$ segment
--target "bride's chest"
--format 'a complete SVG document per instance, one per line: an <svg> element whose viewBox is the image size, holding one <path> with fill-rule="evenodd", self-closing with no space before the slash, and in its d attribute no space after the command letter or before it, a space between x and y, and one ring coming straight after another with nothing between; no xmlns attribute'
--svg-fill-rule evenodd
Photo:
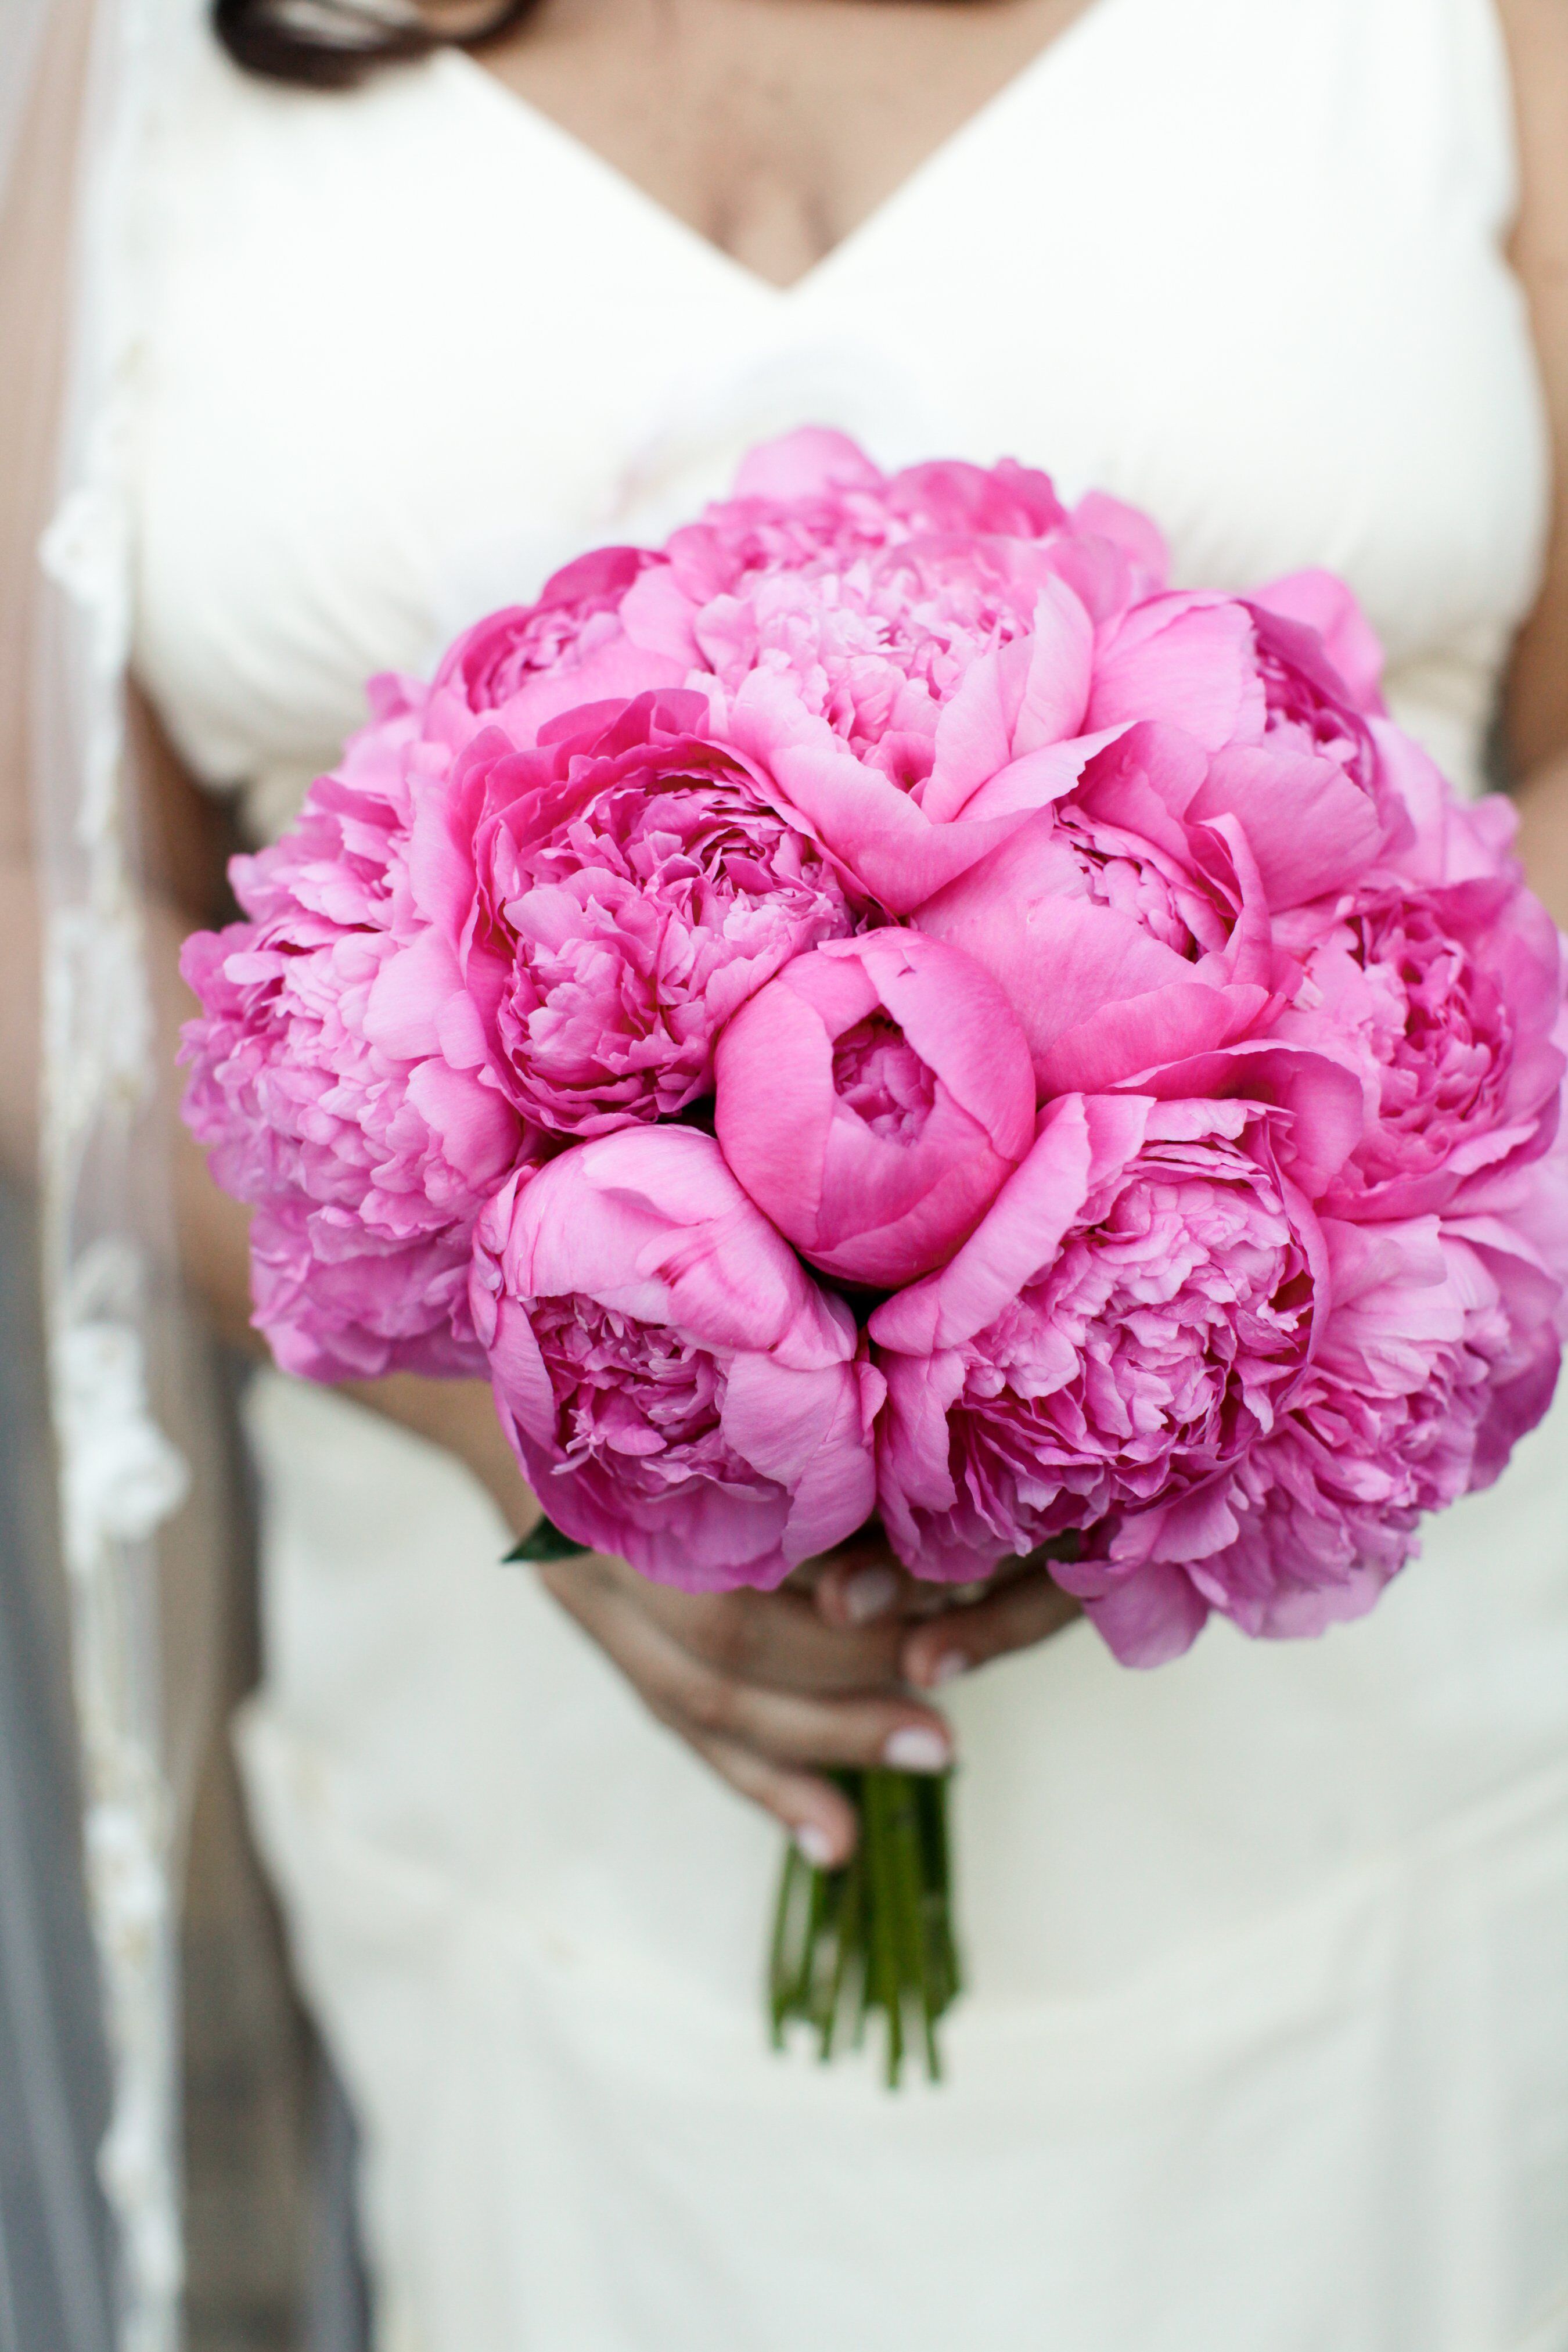
<svg viewBox="0 0 1568 2352"><path fill-rule="evenodd" d="M501 82L611 164L666 210L768 282L786 287L817 263L1094 1L992 0L992 5L931 5L931 0L542 0L511 44L486 55L485 65Z"/></svg>
<svg viewBox="0 0 1568 2352"><path fill-rule="evenodd" d="M1054 470L1068 495L1097 482L1151 509L1169 534L1184 578L1239 585L1310 562L1347 572L1401 661L1459 661L1465 725L1532 582L1544 480L1537 395L1520 299L1497 250L1510 196L1506 97L1485 0L1100 0L787 292L761 280L464 58L383 79L350 100L271 91L204 60L172 118L157 186L139 476L142 669L197 770L219 780L324 757L357 715L367 672L426 661L444 630L522 593L583 544L660 531L721 484L746 443L806 419L841 425L889 463L949 450L987 461L1009 452Z"/></svg>

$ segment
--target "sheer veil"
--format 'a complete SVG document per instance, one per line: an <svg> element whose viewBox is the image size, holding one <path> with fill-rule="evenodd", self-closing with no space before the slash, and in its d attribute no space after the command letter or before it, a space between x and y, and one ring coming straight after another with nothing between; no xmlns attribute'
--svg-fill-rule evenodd
<svg viewBox="0 0 1568 2352"><path fill-rule="evenodd" d="M123 717L132 572L127 467L133 432L149 142L192 0L0 0L0 344L9 373L3 510L9 535L40 558L16 565L0 644L5 710L25 707L42 969L37 1220L43 1277L47 1381L58 1481L57 1582L67 1597L82 1811L82 1852L109 2057L108 2124L96 2163L114 2240L114 2336L121 2352L174 2352L180 2334L179 2119L175 1937L183 1789L200 1715L206 1615L202 1563L216 1554L191 1506L195 1383L173 1271L171 1196L160 1139L158 1055L142 940L134 798ZM0 1990L29 2056L17 2129L52 2256L62 2352L96 2352L107 2341L100 2298L95 2298L92 2191L68 2161L67 2063L42 1932L7 1889ZM20 2325L6 2293L21 2251L0 2202L0 2347Z"/></svg>

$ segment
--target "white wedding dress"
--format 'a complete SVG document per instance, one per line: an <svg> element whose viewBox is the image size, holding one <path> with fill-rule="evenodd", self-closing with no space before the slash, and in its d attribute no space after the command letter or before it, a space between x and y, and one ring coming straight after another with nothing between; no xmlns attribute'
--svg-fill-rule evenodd
<svg viewBox="0 0 1568 2352"><path fill-rule="evenodd" d="M366 2215L384 2352L1548 2352L1568 2339L1568 1405L1529 1441L1498 1489L1452 1512L1371 1620L1310 1644L1249 1645L1217 1622L1182 1663L1144 1676L1119 1670L1086 1626L955 1688L963 1910L973 1988L947 2032L951 2083L888 2096L868 2058L824 2070L763 2046L758 1979L781 1839L663 1731L524 1571L500 1567L503 1528L461 1470L341 1400L263 1376L250 1397L264 1497L267 1675L240 1735L256 1819L286 1905L301 1975L364 2127ZM1513 197L1510 90L1489 0L1095 0L1082 18L791 292L756 280L459 55L327 97L245 80L199 41L163 130L138 468L141 673L196 772L275 825L358 714L365 673L426 661L444 633L592 541L661 530L722 480L746 442L805 418L842 424L882 458L1011 453L1151 509L1185 582L1242 584L1309 562L1346 572L1387 643L1397 712L1471 783L1510 633L1532 599L1545 514L1544 433L1521 300L1500 255Z"/></svg>

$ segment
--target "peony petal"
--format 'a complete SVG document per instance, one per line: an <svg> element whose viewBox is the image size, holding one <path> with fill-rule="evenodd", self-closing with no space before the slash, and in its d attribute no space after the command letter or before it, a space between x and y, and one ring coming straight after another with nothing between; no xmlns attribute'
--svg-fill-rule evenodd
<svg viewBox="0 0 1568 2352"><path fill-rule="evenodd" d="M752 999L722 1031L715 1053L715 1125L719 1144L742 1187L752 1199L764 1203L787 1198L795 1210L794 1229L806 1245L817 1236L826 1150L834 1113L832 1035L811 1002L795 989L776 981Z"/></svg>
<svg viewBox="0 0 1568 2352"><path fill-rule="evenodd" d="M1110 1586L1101 1597L1086 1601L1084 1610L1119 1662L1125 1666L1146 1669L1170 1664L1186 1653L1203 1630L1209 1614L1208 1605L1177 1567L1153 1562Z"/></svg>
<svg viewBox="0 0 1568 2352"><path fill-rule="evenodd" d="M735 475L733 499L785 501L815 498L833 489L879 490L886 478L848 436L832 428L807 425L754 446L742 460Z"/></svg>
<svg viewBox="0 0 1568 2352"><path fill-rule="evenodd" d="M1024 693L1014 730L1014 751L1020 757L1079 735L1085 728L1093 673L1094 628L1081 601L1060 577L1046 582L1036 608Z"/></svg>
<svg viewBox="0 0 1568 2352"><path fill-rule="evenodd" d="M918 930L888 929L856 940L824 943L822 961L841 964L858 961L875 987L879 999L912 1046L1004 1159L1021 1160L1033 1139L1035 1101L1027 1044L1003 988L986 969L957 947Z"/></svg>
<svg viewBox="0 0 1568 2352"><path fill-rule="evenodd" d="M837 856L864 888L893 914L906 914L974 864L1016 828L1026 808L1013 808L987 822L967 818L960 824L932 824L910 795L847 749L824 720L811 713L784 679L757 672L746 679L731 709L727 733L738 750L774 783L787 810L797 813L818 840ZM1071 746L1038 757L1055 762L1037 791L1065 790L1077 770Z"/></svg>
<svg viewBox="0 0 1568 2352"><path fill-rule="evenodd" d="M475 1192L488 1192L503 1181L521 1149L524 1135L515 1113L499 1094L471 1075L433 1058L418 1064L408 1075L408 1098L440 1141L446 1159Z"/></svg>
<svg viewBox="0 0 1568 2352"><path fill-rule="evenodd" d="M1150 590L1163 589L1169 571L1169 551L1163 537L1150 516L1103 491L1089 491L1072 509L1072 521L1079 534L1108 540L1126 552L1146 577Z"/></svg>
<svg viewBox="0 0 1568 2352"><path fill-rule="evenodd" d="M975 790L961 812L964 824L994 826L993 839L1005 839L1011 827L1004 829L1001 819L1017 820L1061 800L1073 789L1090 761L1125 730L1117 727L1041 748L1016 758Z"/></svg>
<svg viewBox="0 0 1568 2352"><path fill-rule="evenodd" d="M1088 1196L1094 1156L1088 1113L1082 1097L1068 1096L1042 1113L1038 1137L1027 1159L1006 1181L977 1230L941 1270L878 1306L867 1328L878 1347L920 1356L959 1346L986 1326L1050 1258ZM1129 1139L1141 1134L1147 1116L1144 1108L1129 1103L1112 1106L1107 1119Z"/></svg>
<svg viewBox="0 0 1568 2352"><path fill-rule="evenodd" d="M1262 1103L1278 1107L1289 1115L1278 1148L1281 1164L1308 1200L1319 1201L1362 1138L1365 1126L1365 1103L1358 1072L1349 1064L1322 1052L1258 1038L1133 1073L1124 1083L1127 1093L1168 1100L1194 1097Z"/></svg>
<svg viewBox="0 0 1568 2352"><path fill-rule="evenodd" d="M491 1320L487 1351L491 1376L504 1420L509 1417L534 1444L548 1444L554 1427L555 1407L552 1383L526 1314L514 1299L503 1299Z"/></svg>
<svg viewBox="0 0 1568 2352"><path fill-rule="evenodd" d="M463 989L462 973L451 948L437 930L431 928L382 963L369 993L363 1021L365 1037L385 1053L409 1062L440 1051L439 1018L443 1005Z"/></svg>
<svg viewBox="0 0 1568 2352"><path fill-rule="evenodd" d="M1275 580L1252 592L1248 603L1317 632L1325 653L1357 709L1370 716L1384 712L1381 687L1384 666L1384 648L1346 582L1322 569L1306 569Z"/></svg>
<svg viewBox="0 0 1568 2352"><path fill-rule="evenodd" d="M833 1548L860 1528L875 1507L875 1459L865 1437L860 1380L868 1368L850 1363L808 1372L784 1370L764 1355L738 1356L730 1367L723 1414L724 1434L741 1455L790 1491L793 1500L783 1548L792 1566Z"/></svg>
<svg viewBox="0 0 1568 2352"><path fill-rule="evenodd" d="M531 677L493 714L514 743L523 749L538 740L540 730L567 712L607 702L625 703L662 688L681 688L687 682L689 665L663 651L645 649L620 636L574 667L557 672L542 671Z"/></svg>
<svg viewBox="0 0 1568 2352"><path fill-rule="evenodd" d="M1136 1080L1152 1066L1184 1059L1229 1045L1264 1014L1272 1000L1264 989L1237 986L1220 989L1184 979L1144 993L1113 997L1097 1007L1087 1020L1056 1036L1036 1057L1035 1071L1042 1097L1070 1092L1097 1093Z"/></svg>
<svg viewBox="0 0 1568 2352"><path fill-rule="evenodd" d="M931 824L952 822L976 790L1013 761L1013 712L1004 688L1000 656L993 648L972 663L937 719L932 771L917 796L922 813Z"/></svg>
<svg viewBox="0 0 1568 2352"><path fill-rule="evenodd" d="M1259 740L1264 728L1264 705L1252 658L1252 623L1244 604L1207 594L1171 594L1139 604L1112 629L1098 650L1087 725L1100 730L1123 721L1159 720L1182 730L1208 752L1237 742Z"/></svg>
<svg viewBox="0 0 1568 2352"><path fill-rule="evenodd" d="M1300 906L1354 879L1375 859L1384 842L1384 825L1374 803L1343 768L1328 760L1241 746L1218 752L1188 813L1196 819L1231 814L1239 820L1253 851L1269 906L1277 909Z"/></svg>

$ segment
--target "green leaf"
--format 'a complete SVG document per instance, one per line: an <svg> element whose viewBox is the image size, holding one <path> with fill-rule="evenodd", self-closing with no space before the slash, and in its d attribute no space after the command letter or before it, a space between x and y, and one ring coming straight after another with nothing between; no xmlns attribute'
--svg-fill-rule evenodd
<svg viewBox="0 0 1568 2352"><path fill-rule="evenodd" d="M539 1564L556 1561L587 1553L592 1549L567 1537L542 1514L531 1530L503 1556L503 1564L522 1563Z"/></svg>

